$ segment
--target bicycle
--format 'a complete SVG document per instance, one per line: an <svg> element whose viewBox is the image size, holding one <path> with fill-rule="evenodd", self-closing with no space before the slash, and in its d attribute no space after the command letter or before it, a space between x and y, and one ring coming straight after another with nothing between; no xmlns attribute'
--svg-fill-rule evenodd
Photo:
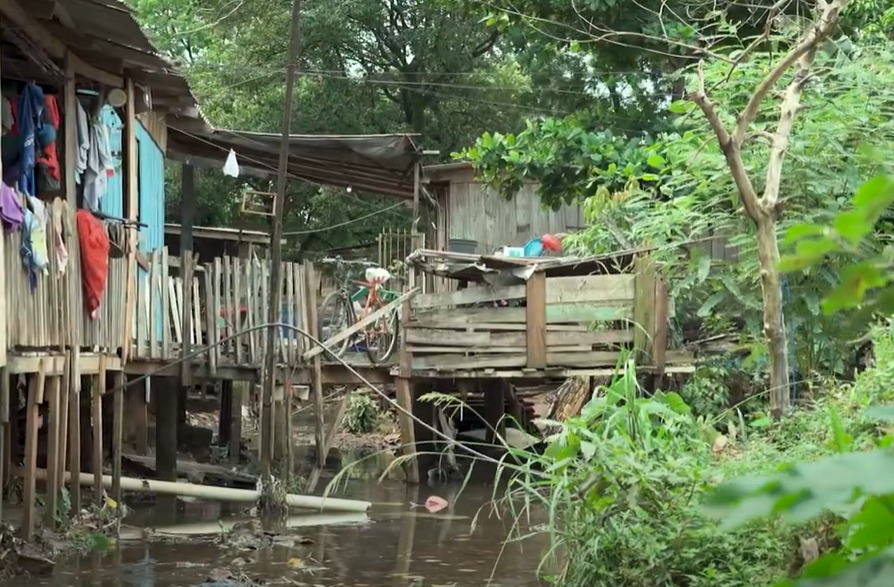
<svg viewBox="0 0 894 587"><path fill-rule="evenodd" d="M319 338L324 341L386 306L399 297L399 293L385 289L384 284L392 277L389 272L373 263L359 262L346 262L340 257L324 259L323 263L333 264L337 288L325 297L318 310ZM330 351L340 358L354 342L355 349L362 342L366 353L372 363L377 364L383 363L389 359L395 351L399 334L399 310L394 308L365 327L362 332L347 338ZM346 266L350 264L366 266L365 279L357 282L352 281ZM353 283L361 286L354 293L349 292Z"/></svg>

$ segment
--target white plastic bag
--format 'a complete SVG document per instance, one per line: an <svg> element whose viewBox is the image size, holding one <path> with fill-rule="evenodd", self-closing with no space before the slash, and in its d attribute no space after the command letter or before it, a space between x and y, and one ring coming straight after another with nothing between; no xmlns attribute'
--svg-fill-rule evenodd
<svg viewBox="0 0 894 587"><path fill-rule="evenodd" d="M223 173L226 175L234 178L239 176L239 167L235 151L232 148L229 153L223 168Z"/></svg>
<svg viewBox="0 0 894 587"><path fill-rule="evenodd" d="M370 267L365 270L366 281L370 283L376 283L383 284L389 280L391 276L390 272L386 269L379 267Z"/></svg>

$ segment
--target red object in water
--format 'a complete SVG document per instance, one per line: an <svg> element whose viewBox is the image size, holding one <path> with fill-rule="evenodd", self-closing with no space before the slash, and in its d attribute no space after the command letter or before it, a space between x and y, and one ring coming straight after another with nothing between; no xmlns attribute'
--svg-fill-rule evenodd
<svg viewBox="0 0 894 587"><path fill-rule="evenodd" d="M438 496L430 496L426 501L424 505L428 512L432 513L436 513L441 511L447 508L449 504L446 500Z"/></svg>
<svg viewBox="0 0 894 587"><path fill-rule="evenodd" d="M555 252L560 252L562 248L560 240L555 236L550 234L546 234L541 237L541 242L543 246L544 250Z"/></svg>
<svg viewBox="0 0 894 587"><path fill-rule="evenodd" d="M80 249L82 272L82 283L85 299L85 306L91 318L96 318L102 295L106 287L108 275L110 243L107 230L103 224L88 211L83 209L77 211L76 218Z"/></svg>

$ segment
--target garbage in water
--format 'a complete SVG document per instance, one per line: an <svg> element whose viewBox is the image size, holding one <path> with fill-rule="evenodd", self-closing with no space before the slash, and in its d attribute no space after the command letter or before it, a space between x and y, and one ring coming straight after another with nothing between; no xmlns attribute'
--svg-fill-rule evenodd
<svg viewBox="0 0 894 587"><path fill-rule="evenodd" d="M437 513L447 508L449 504L446 500L438 496L430 496L425 502L424 506L429 513Z"/></svg>

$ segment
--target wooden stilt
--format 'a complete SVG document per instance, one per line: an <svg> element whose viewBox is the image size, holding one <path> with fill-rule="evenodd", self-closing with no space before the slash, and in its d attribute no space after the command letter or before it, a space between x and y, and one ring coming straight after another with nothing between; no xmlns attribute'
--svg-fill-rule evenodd
<svg viewBox="0 0 894 587"><path fill-rule="evenodd" d="M71 360L70 365L69 414L69 473L76 475L81 472L81 389L80 373L77 362ZM81 486L77 483L70 483L70 494L72 510L76 517L81 510ZM72 349L72 355L76 354L78 349Z"/></svg>
<svg viewBox="0 0 894 587"><path fill-rule="evenodd" d="M127 387L127 377L123 372L119 384L124 387L124 400L127 405L128 424L134 449L138 455L147 455L149 451L149 427L148 404L146 400L146 390L150 384L149 378L141 385L134 387Z"/></svg>
<svg viewBox="0 0 894 587"><path fill-rule="evenodd" d="M231 410L232 418L228 441L228 449L229 461L231 465L238 465L240 461L241 451L242 423L242 407L246 394L244 382L231 382Z"/></svg>
<svg viewBox="0 0 894 587"><path fill-rule="evenodd" d="M160 479L167 481L175 481L177 474L176 466L177 452L178 404L178 396L180 389L179 380L168 378L162 379L157 377L158 384L154 385L153 397L156 416L156 442L157 472Z"/></svg>
<svg viewBox="0 0 894 587"><path fill-rule="evenodd" d="M502 380L491 381L483 382L479 387L484 397L484 417L487 423L486 442L492 444L497 442L497 434L501 437L505 437L505 398Z"/></svg>
<svg viewBox="0 0 894 587"><path fill-rule="evenodd" d="M0 520L3 520L3 502L5 498L4 492L7 482L7 476L10 465L9 460L8 453L10 446L10 440L8 436L9 431L10 393L10 376L7 369L4 367L0 369Z"/></svg>
<svg viewBox="0 0 894 587"><path fill-rule="evenodd" d="M47 378L46 395L48 405L47 440L47 471L45 523L48 527L55 528L56 524L62 476L59 467L59 455L63 441L61 434L61 421L63 417L61 410L61 377L55 376Z"/></svg>
<svg viewBox="0 0 894 587"><path fill-rule="evenodd" d="M26 437L24 463L23 515L22 532L23 538L30 541L34 537L35 522L36 480L39 416L39 406L43 399L46 382L46 375L44 369L44 362L40 361L38 374L32 376L29 383L26 410Z"/></svg>
<svg viewBox="0 0 894 587"><path fill-rule="evenodd" d="M122 496L121 489L123 443L124 413L124 388L126 381L126 377L122 371L115 374L115 390L113 396L114 411L113 418L112 445L112 496L120 508Z"/></svg>
<svg viewBox="0 0 894 587"><path fill-rule="evenodd" d="M402 451L404 455L413 455L416 449L416 442L414 424L412 417L402 411L406 410L409 414L413 414L413 401L411 390L410 380L405 378L396 378L396 387L397 402L402 409L399 415L401 434ZM411 484L418 484L420 480L419 464L417 456L411 456L405 466L407 482Z"/></svg>
<svg viewBox="0 0 894 587"><path fill-rule="evenodd" d="M100 357L99 374L93 377L92 396L92 421L93 443L93 472L95 481L94 488L94 496L95 504L99 506L103 504L102 478L103 474L103 426L102 399L106 389L106 375L104 357Z"/></svg>
<svg viewBox="0 0 894 587"><path fill-rule="evenodd" d="M63 370L63 374L60 380L60 401L59 406L60 428L60 447L55 465L57 469L60 482L65 478L64 475L67 468L67 464L69 440L69 427L70 411L69 407L70 399L70 362L66 359Z"/></svg>

